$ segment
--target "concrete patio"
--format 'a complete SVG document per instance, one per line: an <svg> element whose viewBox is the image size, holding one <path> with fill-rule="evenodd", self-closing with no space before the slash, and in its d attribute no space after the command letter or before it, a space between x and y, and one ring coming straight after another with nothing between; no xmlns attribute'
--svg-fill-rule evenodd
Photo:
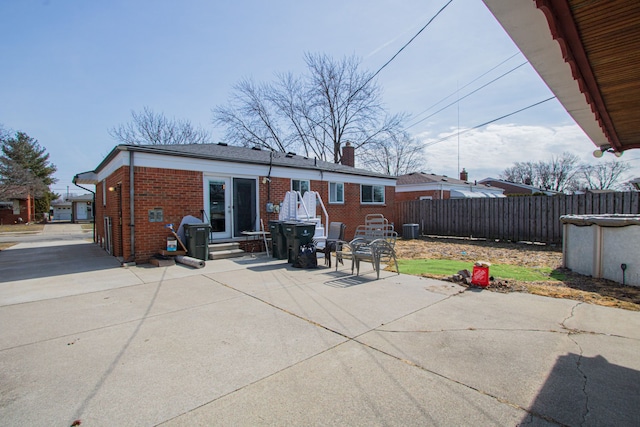
<svg viewBox="0 0 640 427"><path fill-rule="evenodd" d="M640 425L640 313L518 293L504 294L462 288L450 283L384 272L379 281L371 268L358 278L350 274L350 268L301 270L263 255L207 262L206 268L137 266L126 268L85 238L21 243L0 253L0 425L67 426L77 419L87 426L140 425L522 425Z"/></svg>

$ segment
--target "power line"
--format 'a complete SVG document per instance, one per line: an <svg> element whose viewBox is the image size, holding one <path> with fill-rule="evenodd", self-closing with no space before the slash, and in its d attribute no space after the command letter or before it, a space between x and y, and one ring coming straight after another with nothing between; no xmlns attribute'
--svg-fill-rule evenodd
<svg viewBox="0 0 640 427"><path fill-rule="evenodd" d="M447 99L457 94L460 90L465 88L469 86L473 83L480 79L502 65L521 53L522 52L516 52L498 64L488 70L458 89L454 92L446 96L435 103L426 109L416 115L416 117L422 115L436 106Z"/></svg>
<svg viewBox="0 0 640 427"><path fill-rule="evenodd" d="M475 126L464 131L454 134L448 136L435 141L424 144L424 148L437 144L453 137L457 135L460 135L471 131L485 126L492 123L503 119L544 103L556 98L555 95L544 100L535 103L497 118Z"/></svg>
<svg viewBox="0 0 640 427"><path fill-rule="evenodd" d="M418 31L407 43L406 43L384 64L373 74L355 91L351 94L345 102L349 102L352 98L368 84L388 65L415 39L437 18L440 13L444 11L454 0L449 0L419 31Z"/></svg>
<svg viewBox="0 0 640 427"><path fill-rule="evenodd" d="M404 45L383 65L377 70L363 86L365 85L374 78L389 64L416 38L420 35L422 31L426 29L437 17L445 9L451 4L453 0L449 0L421 29Z"/></svg>
<svg viewBox="0 0 640 427"><path fill-rule="evenodd" d="M405 130L406 130L426 120L442 111L451 106L457 103L461 100L466 98L498 80L502 78L528 63L528 61L526 61L506 72L485 84L474 90L462 97L457 99L431 114L425 117L406 127Z"/></svg>

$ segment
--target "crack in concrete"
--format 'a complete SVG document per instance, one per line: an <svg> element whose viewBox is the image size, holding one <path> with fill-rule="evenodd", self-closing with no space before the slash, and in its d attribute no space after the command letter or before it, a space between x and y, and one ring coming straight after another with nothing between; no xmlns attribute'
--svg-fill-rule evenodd
<svg viewBox="0 0 640 427"><path fill-rule="evenodd" d="M594 332L589 332L567 327L566 322L575 317L575 310L585 302L577 302L572 308L570 313L561 323L562 328L567 331L567 336L575 345L579 351L578 357L576 363L576 369L583 379L582 388L582 394L583 392L585 402L580 425L585 425L588 416L590 412L589 401L589 396L587 390L588 377L581 367L584 352L583 349L576 339L574 339L574 335L586 334ZM599 334L602 335L609 335L607 334Z"/></svg>
<svg viewBox="0 0 640 427"><path fill-rule="evenodd" d="M589 401L589 395L587 391L588 376L586 374L582 369L581 365L583 358L583 350L580 344L573 337L573 335L581 334L581 332L572 332L570 331L567 336L575 344L579 351L578 358L576 362L576 369L583 379L582 388L582 392L584 396L584 407L582 415L582 420L580 426L585 425L588 416L590 412Z"/></svg>
<svg viewBox="0 0 640 427"><path fill-rule="evenodd" d="M560 324L562 328L568 331L570 332L568 333L574 332L578 332L578 330L572 329L567 327L565 323L569 320L575 317L575 312L576 308L585 303L581 302L577 302L579 303L574 304L569 315L563 319L561 323Z"/></svg>

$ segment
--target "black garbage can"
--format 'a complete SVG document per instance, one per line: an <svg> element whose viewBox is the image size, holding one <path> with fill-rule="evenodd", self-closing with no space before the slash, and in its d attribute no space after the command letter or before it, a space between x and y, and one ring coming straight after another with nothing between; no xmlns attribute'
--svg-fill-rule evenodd
<svg viewBox="0 0 640 427"><path fill-rule="evenodd" d="M287 244L283 229L283 221L271 220L268 224L270 234L272 239L271 243L272 257L279 259L287 259Z"/></svg>
<svg viewBox="0 0 640 427"><path fill-rule="evenodd" d="M293 222L286 222L282 225L286 239L287 249L287 258L289 263L295 263L297 259L299 252L301 246L311 243L315 232L315 223Z"/></svg>
<svg viewBox="0 0 640 427"><path fill-rule="evenodd" d="M211 227L209 224L203 223L196 223L192 224L184 224L184 228L185 234L187 251L189 256L195 258L203 260L208 260L209 252L209 235Z"/></svg>

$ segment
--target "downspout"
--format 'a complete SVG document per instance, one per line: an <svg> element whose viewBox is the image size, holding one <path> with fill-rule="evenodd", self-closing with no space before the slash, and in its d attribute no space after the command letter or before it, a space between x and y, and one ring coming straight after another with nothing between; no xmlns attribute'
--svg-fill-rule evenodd
<svg viewBox="0 0 640 427"><path fill-rule="evenodd" d="M134 152L129 150L129 176L130 216L130 238L131 250L130 261L135 262L135 232L134 197Z"/></svg>
<svg viewBox="0 0 640 427"><path fill-rule="evenodd" d="M96 196L95 192L79 185L74 182L74 185L82 189L91 193L92 193L93 197L92 206L92 213L93 235L93 239L94 243L97 243L96 235L95 218L96 200Z"/></svg>

